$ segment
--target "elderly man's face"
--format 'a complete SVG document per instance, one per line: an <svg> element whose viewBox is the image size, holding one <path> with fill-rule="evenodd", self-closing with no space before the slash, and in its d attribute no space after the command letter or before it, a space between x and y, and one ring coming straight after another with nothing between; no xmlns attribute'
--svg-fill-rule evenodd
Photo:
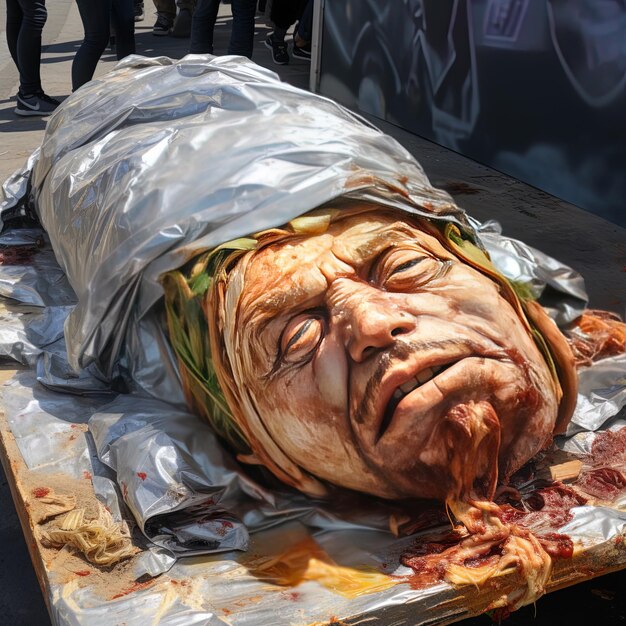
<svg viewBox="0 0 626 626"><path fill-rule="evenodd" d="M460 261L408 217L381 211L350 217L333 223L324 235L299 237L261 249L249 263L238 309L237 331L245 357L245 383L268 432L286 454L307 471L334 484L389 498L408 497L446 498L451 487L450 459L451 440L449 435L450 419L466 406L492 407L500 423L500 447L493 448L493 465L499 461L501 472L517 468L537 452L551 435L558 407L546 363L510 305L503 299L495 282ZM498 431L497 421L486 423Z"/></svg>

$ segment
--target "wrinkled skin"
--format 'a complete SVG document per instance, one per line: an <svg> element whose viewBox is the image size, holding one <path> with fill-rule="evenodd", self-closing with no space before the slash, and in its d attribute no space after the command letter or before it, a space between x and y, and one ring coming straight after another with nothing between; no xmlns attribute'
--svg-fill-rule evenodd
<svg viewBox="0 0 626 626"><path fill-rule="evenodd" d="M484 427L501 430L491 440L499 442L489 462L481 460L475 474L492 481L494 470L508 476L550 441L557 413L555 390L546 363L511 306L501 296L496 283L459 260L408 217L379 210L333 222L323 235L294 238L260 249L248 263L236 315L246 387L271 437L294 462L315 476L337 485L388 498L417 497L445 499L457 483L450 473L450 440L461 446L458 436L450 437L450 417L466 406L490 406L496 414ZM402 385L399 401L391 398Z"/></svg>

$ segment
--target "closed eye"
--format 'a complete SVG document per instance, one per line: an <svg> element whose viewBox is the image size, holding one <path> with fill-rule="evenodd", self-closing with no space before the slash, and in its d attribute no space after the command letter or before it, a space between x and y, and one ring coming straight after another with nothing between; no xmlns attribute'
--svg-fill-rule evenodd
<svg viewBox="0 0 626 626"><path fill-rule="evenodd" d="M323 317L318 313L305 312L294 317L287 324L281 335L279 353L280 360L284 363L296 364L308 360L313 354L319 345L324 335L325 329L325 323Z"/></svg>
<svg viewBox="0 0 626 626"><path fill-rule="evenodd" d="M419 257L401 264L392 271L391 274L396 274L407 270L414 267L428 257Z"/></svg>
<svg viewBox="0 0 626 626"><path fill-rule="evenodd" d="M394 292L410 292L415 289L422 286L439 275L447 263L435 257L424 255L422 251L411 247L403 248L395 247L388 250L381 255L375 264L370 274L370 281L383 289Z"/></svg>

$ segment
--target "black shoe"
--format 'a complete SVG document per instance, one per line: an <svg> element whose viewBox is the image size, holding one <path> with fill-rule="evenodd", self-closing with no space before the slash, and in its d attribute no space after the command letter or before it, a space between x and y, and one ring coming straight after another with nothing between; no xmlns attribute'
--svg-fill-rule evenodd
<svg viewBox="0 0 626 626"><path fill-rule="evenodd" d="M172 37L185 38L190 37L191 31L192 16L190 9L180 9L180 10L174 21L174 24L171 33Z"/></svg>
<svg viewBox="0 0 626 626"><path fill-rule="evenodd" d="M284 41L275 40L273 33L270 33L265 40L265 45L272 53L273 62L280 65L289 64L289 57L287 45Z"/></svg>
<svg viewBox="0 0 626 626"><path fill-rule="evenodd" d="M17 115L24 116L46 116L52 113L59 106L60 102L42 92L24 95L25 94L17 93L17 105L14 111Z"/></svg>
<svg viewBox="0 0 626 626"><path fill-rule="evenodd" d="M311 62L311 48L310 44L302 47L298 47L294 42L292 54L294 58L298 58L307 61Z"/></svg>
<svg viewBox="0 0 626 626"><path fill-rule="evenodd" d="M49 96L42 91L40 91L35 94L48 103L54 105L54 106L58 106L62 103L59 100Z"/></svg>
<svg viewBox="0 0 626 626"><path fill-rule="evenodd" d="M162 15L157 15L157 19L154 25L152 30L152 34L158 36L164 36L169 35L172 26L172 22L166 17Z"/></svg>

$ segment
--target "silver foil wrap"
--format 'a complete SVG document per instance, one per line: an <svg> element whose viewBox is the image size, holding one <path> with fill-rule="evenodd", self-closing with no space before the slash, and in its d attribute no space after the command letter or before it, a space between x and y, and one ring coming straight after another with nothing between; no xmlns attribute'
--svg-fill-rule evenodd
<svg viewBox="0 0 626 626"><path fill-rule="evenodd" d="M518 241L503 236L495 222L482 225L467 218L446 193L432 188L416 160L400 144L332 101L281 83L274 74L241 58L190 55L179 61L130 57L109 74L84 86L64 102L51 117L43 144L26 165L3 185L2 213L24 203L34 207L53 245L34 255L32 262L0 267L0 294L12 304L3 308L0 353L34 367L34 373L22 373L3 389L7 418L29 469L78 477L86 471L93 475L96 494L123 514L127 507L146 538L146 549L136 562L136 576L154 576L169 570L170 578L193 580L193 600L181 598L158 586L109 603L94 597L90 590L50 585L54 619L65 624L149 623L157 616L161 624L241 624L308 623L329 615L371 615L392 605L413 604L416 624L419 612L444 601L451 589L445 584L416 592L405 585L348 601L310 582L298 587L298 599L264 592L262 583L246 575L234 550L270 553L311 534L339 563L378 566L406 544L389 534L389 511L379 505L332 507L287 489L270 489L249 477L222 447L207 426L185 409L176 363L164 332L160 276L202 251L228 240L283 223L315 207L344 198L372 201L431 218L433 206L443 219L475 232L505 276L530 284L561 324L575 318L587 302L582 279L574 270ZM577 409L564 447L604 426L626 403L626 358L607 359L583 371ZM597 535L604 542L624 528L624 514L611 510L579 508L567 531L573 536ZM262 599L226 617L221 608L254 596ZM66 442L75 423L89 424L89 434ZM214 553L200 560L178 558Z"/></svg>

